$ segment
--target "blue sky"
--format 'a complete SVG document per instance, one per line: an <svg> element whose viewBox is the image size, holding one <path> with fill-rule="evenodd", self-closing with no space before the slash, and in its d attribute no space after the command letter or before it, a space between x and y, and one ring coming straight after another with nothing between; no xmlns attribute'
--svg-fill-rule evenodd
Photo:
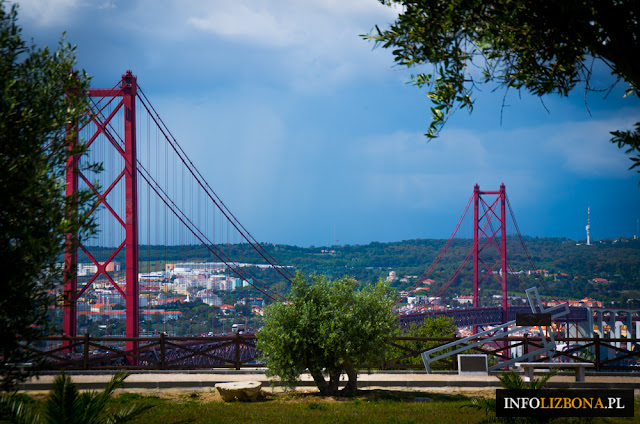
<svg viewBox="0 0 640 424"><path fill-rule="evenodd" d="M523 235L584 238L587 206L591 207L592 236L596 239L635 235L640 209L640 175L628 170L629 158L608 141L610 131L627 128L640 119L640 100L623 97L623 84L606 97L595 92L586 97L579 88L568 98L553 96L541 99L511 91L502 110L503 92L478 91L473 114L458 110L446 125L438 140L427 142L423 135L429 125L429 105L423 92L407 84L411 72L394 66L391 54L359 38L377 24L383 28L395 19L396 12L374 0L209 0L25 0L20 2L19 22L25 36L39 44L55 45L64 30L70 43L76 44L79 66L93 76L93 87L112 87L128 68L137 75L139 84L202 174L243 224L261 241L307 246L332 244L334 235L340 245L419 238L446 238L451 233L476 183L490 191L504 182ZM603 86L611 81L602 69L593 81Z"/></svg>

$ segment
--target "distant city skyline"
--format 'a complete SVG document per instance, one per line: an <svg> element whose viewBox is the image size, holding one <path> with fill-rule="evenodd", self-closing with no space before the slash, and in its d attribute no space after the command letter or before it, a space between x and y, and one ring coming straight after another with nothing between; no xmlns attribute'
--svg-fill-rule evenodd
<svg viewBox="0 0 640 424"><path fill-rule="evenodd" d="M87 2L80 0L20 0L19 20L25 40L55 48L64 30L70 43L77 45L78 66L93 76L93 87L112 87L127 69L131 69L158 112L211 186L258 241L301 246L386 242L420 238L446 239L455 226L476 183L486 190L497 189L503 181L523 235L586 239L587 207L591 208L591 239L636 236L640 209L640 174L627 169L632 161L609 140L611 131L627 129L640 118L640 100L633 96L623 97L624 84L619 84L606 96L578 88L567 98L552 96L539 99L525 93L494 91L489 88L477 92L473 115L460 110L451 117L437 140L426 142L430 105L424 92L408 84L411 72L393 65L391 53L362 40L359 35L394 21L396 12L374 0L284 2L275 0L195 1L146 0ZM604 89L611 81L608 70L596 67L592 86Z"/></svg>

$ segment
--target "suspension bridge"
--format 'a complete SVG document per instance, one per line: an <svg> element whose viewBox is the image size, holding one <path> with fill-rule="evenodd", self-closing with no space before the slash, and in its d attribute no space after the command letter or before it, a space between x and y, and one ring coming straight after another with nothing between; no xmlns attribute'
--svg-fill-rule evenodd
<svg viewBox="0 0 640 424"><path fill-rule="evenodd" d="M270 301L284 301L283 291L272 287L291 283L291 271L276 260L263 245L252 236L210 186L163 121L131 72L127 71L113 88L91 88L88 93L93 102L86 121L77 128L75 143L82 139L88 149L84 155L70 158L67 164L66 189L69 197L83 190L92 192L98 200L90 211L99 226L98 236L84 240L69 234L64 260L65 272L62 321L63 348L71 349L73 339L77 338L78 314L102 307L118 305L126 317L126 348L129 363L134 364L141 359L141 308L171 303L170 294L158 295L152 300L147 296L145 305L141 304L141 289L159 279L167 291L188 293L183 280L190 270L177 271L186 261L208 266L208 273L192 276L210 290L222 287L257 292ZM461 326L484 326L507 322L518 311L508 303L508 276L525 291L507 260L507 218L510 217L531 268L536 269L519 230L503 183L497 191L482 191L477 184L456 227L429 267L408 291L410 293L426 281L445 255L473 204L473 244L454 273L434 293L434 298L443 294L458 277L470 260L473 266L473 307L462 310L433 312L422 305L414 312L400 317L401 325L419 322L429 315L448 314ZM501 306L493 308L481 307L478 300L480 287L496 284L501 293ZM591 323L595 313L583 308L574 308L567 322ZM616 312L605 311L601 316L616 320ZM230 345L222 341L204 350ZM99 173L92 164L103 163L103 170ZM213 355L210 361L220 361L220 357ZM191 347L192 354L201 348ZM246 349L255 352L250 343Z"/></svg>
<svg viewBox="0 0 640 424"><path fill-rule="evenodd" d="M241 287L250 286L273 301L284 300L283 295L272 290L257 277L266 268L276 273L279 279L289 282L292 276L289 270L277 262L237 219L208 184L159 116L132 73L128 71L115 86L105 89L90 89L88 94L92 100L92 107L87 113L87 122L78 129L77 136L86 144L87 154L70 158L67 165L67 196L76 196L79 190L89 190L99 200L90 212L99 226L98 236L88 240L80 240L69 234L65 257L66 278L64 282L63 335L76 336L78 305L92 287L100 291L114 304L124 303L126 314L126 337L135 339L140 336L140 276L144 270L147 276L158 273L159 264L180 263L192 258L194 246L202 246L216 265L215 272L232 274ZM165 246L164 252L155 252L151 259L151 245ZM170 249L174 258L167 257L167 245L179 246L183 249ZM138 342L129 340L126 348L135 349ZM104 164L100 173L91 166L96 163ZM79 263L90 272L78 273ZM140 263L146 264L146 269L141 269ZM143 261L146 247L148 257Z"/></svg>

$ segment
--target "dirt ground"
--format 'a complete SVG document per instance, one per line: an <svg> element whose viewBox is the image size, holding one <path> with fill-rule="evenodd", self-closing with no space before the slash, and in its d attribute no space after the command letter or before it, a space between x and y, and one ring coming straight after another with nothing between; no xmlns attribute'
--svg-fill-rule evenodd
<svg viewBox="0 0 640 424"><path fill-rule="evenodd" d="M359 390L355 395L347 397L339 397L319 396L317 389L303 388L293 391L280 388L266 387L261 392L261 399L267 399L285 402L337 402L353 400L394 399L403 400L423 399L428 398L430 394L436 394L442 396L453 396L460 395L470 397L478 397L491 398L495 397L495 389L472 388L464 389L453 387L425 388L382 388L373 387ZM119 390L118 393L131 392L147 396L153 396L174 401L193 401L205 403L212 402L224 402L216 389L208 389L188 391L182 390L138 390Z"/></svg>

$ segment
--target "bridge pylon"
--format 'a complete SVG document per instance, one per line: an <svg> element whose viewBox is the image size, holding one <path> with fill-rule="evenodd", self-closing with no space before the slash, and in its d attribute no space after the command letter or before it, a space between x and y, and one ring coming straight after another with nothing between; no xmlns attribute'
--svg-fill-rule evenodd
<svg viewBox="0 0 640 424"><path fill-rule="evenodd" d="M138 348L139 329L138 238L137 164L136 141L136 110L137 80L130 70L123 75L119 84L109 89L89 89L88 93L91 98L99 98L93 110L89 111L89 124L84 128L93 131L85 142L88 149L99 137L103 137L122 158L123 168L109 186L101 192L78 167L79 157L71 158L67 164L66 187L66 195L72 195L79 190L78 183L80 178L97 197L99 204L105 208L124 229L124 239L105 262L99 262L82 243L67 243L65 250L65 265L63 331L64 336L76 337L76 302L98 277L102 276L125 298L126 312L126 337L137 339L126 341L126 349L130 351ZM82 287L77 288L77 259L78 249L82 250L97 270ZM110 275L106 268L123 249L125 258L125 286L121 287ZM117 212L118 207L112 207L108 196L122 180L124 184L124 217ZM105 103L115 105L106 117L104 113L106 106L98 106ZM126 358L131 366L137 364L137 359L133 357ZM75 234L68 234L66 240L78 240ZM118 129L123 129L123 134L118 133Z"/></svg>
<svg viewBox="0 0 640 424"><path fill-rule="evenodd" d="M474 207L473 238L474 238L473 255L473 308L479 307L479 286L486 278L494 278L501 284L502 292L502 324L508 321L507 290L507 262L506 239L506 192L505 185L501 184L499 191L481 191L477 183L474 187L473 201ZM495 220L499 220L499 228L494 227ZM494 260L496 250L499 254L498 260ZM498 273L498 266L501 267Z"/></svg>

